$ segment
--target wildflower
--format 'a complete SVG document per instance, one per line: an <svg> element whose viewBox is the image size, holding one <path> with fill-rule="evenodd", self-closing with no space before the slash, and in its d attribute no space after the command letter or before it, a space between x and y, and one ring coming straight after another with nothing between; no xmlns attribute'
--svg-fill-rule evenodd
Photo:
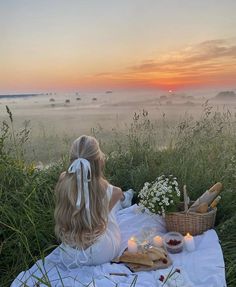
<svg viewBox="0 0 236 287"><path fill-rule="evenodd" d="M173 176L167 176L162 175L157 178L157 180L151 183L145 182L143 187L138 196L140 199L139 205L144 207L150 211L151 213L155 213L163 216L167 213L171 206L176 205L177 202L179 202L180 192L176 178L173 178Z"/></svg>
<svg viewBox="0 0 236 287"><path fill-rule="evenodd" d="M163 282L162 286L165 286L167 282L168 286L170 284L168 284L171 279L172 282L171 276L172 278L175 273L180 273L180 269L176 268L174 271L172 266L172 268L169 273L168 273L166 277L165 278L162 274L159 278L159 279L162 283Z"/></svg>
<svg viewBox="0 0 236 287"><path fill-rule="evenodd" d="M180 273L180 269L176 268L175 271L175 272Z"/></svg>

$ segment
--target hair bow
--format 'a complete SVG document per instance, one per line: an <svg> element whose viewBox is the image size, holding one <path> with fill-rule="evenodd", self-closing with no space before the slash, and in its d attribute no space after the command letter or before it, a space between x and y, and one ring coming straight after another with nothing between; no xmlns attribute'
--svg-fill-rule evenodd
<svg viewBox="0 0 236 287"><path fill-rule="evenodd" d="M76 207L80 208L81 204L82 193L82 189L84 192L84 196L86 212L88 221L91 226L90 202L89 195L89 188L88 184L91 180L91 169L90 162L87 160L83 158L79 158L75 160L74 160L72 164L70 166L68 170L69 173L76 173L78 194L77 196Z"/></svg>

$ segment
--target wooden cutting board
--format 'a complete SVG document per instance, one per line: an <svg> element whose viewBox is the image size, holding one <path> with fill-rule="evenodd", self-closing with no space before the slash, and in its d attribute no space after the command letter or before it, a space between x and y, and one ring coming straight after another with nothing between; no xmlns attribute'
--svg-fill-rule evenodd
<svg viewBox="0 0 236 287"><path fill-rule="evenodd" d="M119 257L111 261L114 263L122 263L126 265L132 272L147 271L153 271L155 270L168 268L171 264L172 266L172 261L168 253L165 249L162 250L165 251L165 252L167 256L166 258L166 262L164 264L162 260L153 261L153 264L150 268L150 266L134 263L132 263L122 262L122 256ZM128 251L126 249L123 254ZM134 255L135 257L135 254Z"/></svg>

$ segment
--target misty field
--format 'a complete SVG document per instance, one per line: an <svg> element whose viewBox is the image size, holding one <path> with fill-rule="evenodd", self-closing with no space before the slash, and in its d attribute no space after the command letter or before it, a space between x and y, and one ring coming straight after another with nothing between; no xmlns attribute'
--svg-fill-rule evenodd
<svg viewBox="0 0 236 287"><path fill-rule="evenodd" d="M190 198L194 200L217 181L222 181L224 188L218 208L216 223L216 230L220 238L226 265L226 276L228 286L232 287L236 285L236 215L235 211L236 205L236 117L234 113L227 109L220 110L208 104L198 105L196 117L184 112L178 119L169 117L160 107L152 103L144 110L136 106L132 106L122 116L122 112L116 115L109 104L110 113L106 114L103 109L96 117L96 111L89 117L85 110L72 120L75 126L71 124L63 126L61 118L57 126L53 129L53 123L49 121L47 126L48 117L55 107L50 107L51 103L47 103L47 109L44 115L40 111L37 117L44 117L45 123L36 131L36 122L22 124L27 118L22 112L20 117L14 109L8 111L2 119L0 141L0 198L1 202L0 211L0 286L7 286L19 272L28 268L38 259L46 256L58 243L55 238L53 228L54 197L53 192L60 172L66 169L68 162L68 151L72 140L82 133L90 133L98 139L107 156L105 174L112 184L120 186L124 190L131 187L138 193L145 182L153 180L161 174L172 174L176 176L181 187L186 184ZM42 169L37 167L40 161L47 166ZM67 113L65 117L74 117L75 113ZM119 104L120 111L124 111L124 107ZM73 112L74 107L65 107Z"/></svg>
<svg viewBox="0 0 236 287"><path fill-rule="evenodd" d="M115 92L109 93L65 93L59 94L51 93L39 95L33 97L11 98L0 99L0 121L8 120L5 106L8 105L14 116L14 126L17 133L24 127L30 131L30 136L23 148L25 150L24 157L27 161L31 162L47 164L51 162L56 161L68 152L71 142L76 138L82 134L99 134L99 138L105 143L111 142L115 132L118 132L120 137L125 136L129 128L132 123L134 114L141 113L144 108L148 113L148 117L151 121L157 134L156 139L158 146L162 147L169 144L172 134L179 123L185 120L199 120L207 103L217 112L234 114L236 111L236 99L228 99L224 101L215 101L216 92L211 93L207 92L186 94L165 93L149 91L121 92Z"/></svg>

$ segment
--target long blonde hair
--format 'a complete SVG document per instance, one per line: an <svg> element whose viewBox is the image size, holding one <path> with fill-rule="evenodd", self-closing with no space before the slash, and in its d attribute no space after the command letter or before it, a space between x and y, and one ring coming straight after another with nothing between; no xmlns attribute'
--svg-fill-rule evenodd
<svg viewBox="0 0 236 287"><path fill-rule="evenodd" d="M90 136L81 136L73 142L70 153L70 160L71 164L75 159L82 158L88 160L91 167L91 180L88 184L89 188L90 207L91 223L88 222L86 212L85 201L83 193L83 190L78 190L77 185L76 174L66 172L65 174L58 182L55 189L56 197L56 206L54 214L55 220L55 231L57 238L63 242L75 247L86 248L96 241L98 237L104 233L107 227L108 209L109 204L106 189L108 184L103 175L104 159L104 155L99 148L99 144L95 138ZM78 192L81 192L81 203L80 208L76 207Z"/></svg>

